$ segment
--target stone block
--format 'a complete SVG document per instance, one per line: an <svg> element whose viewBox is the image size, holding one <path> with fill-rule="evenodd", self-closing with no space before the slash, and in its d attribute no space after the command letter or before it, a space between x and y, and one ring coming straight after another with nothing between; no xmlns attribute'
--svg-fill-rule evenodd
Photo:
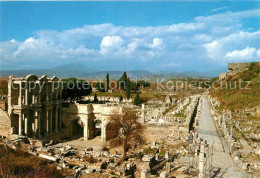
<svg viewBox="0 0 260 178"><path fill-rule="evenodd" d="M164 171L160 173L160 178L167 178L168 176L168 172L166 171Z"/></svg>
<svg viewBox="0 0 260 178"><path fill-rule="evenodd" d="M146 162L150 162L154 157L154 155L150 154L148 155L144 155L142 159L142 161Z"/></svg>

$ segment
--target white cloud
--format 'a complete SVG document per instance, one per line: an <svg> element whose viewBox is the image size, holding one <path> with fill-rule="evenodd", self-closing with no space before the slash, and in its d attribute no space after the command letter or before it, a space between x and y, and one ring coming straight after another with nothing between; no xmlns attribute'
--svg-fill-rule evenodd
<svg viewBox="0 0 260 178"><path fill-rule="evenodd" d="M253 60L260 61L260 49L257 50L256 48L247 47L241 50L235 50L231 52L228 52L225 56L226 59L236 61L251 61Z"/></svg>
<svg viewBox="0 0 260 178"><path fill-rule="evenodd" d="M151 46L153 48L161 48L163 45L163 39L159 38L155 38L154 37L153 42Z"/></svg>
<svg viewBox="0 0 260 178"><path fill-rule="evenodd" d="M18 41L14 39L9 41L0 42L0 57L1 67L10 68L15 68L22 65L27 66L33 65L44 67L51 67L50 64L56 65L61 63L89 61L99 61L101 66L105 64L101 62L107 60L120 61L125 60L134 67L142 63L143 68L149 67L154 68L160 67L162 63L178 66L180 63L184 68L186 64L191 64L195 61L199 64L205 63L202 61L208 61L215 65L218 61L223 62L227 61L238 52L233 52L243 49L247 49L247 45L251 48L259 49L260 31L254 32L248 32L243 29L243 24L242 19L259 16L259 10L251 10L253 11L235 12L229 12L207 16L196 17L192 22L160 26L136 27L116 26L109 23L97 25L86 25L80 28L76 28L62 31L46 30L39 31L33 36L23 41ZM251 56L257 56L258 50ZM120 62L114 62L115 68ZM173 60L178 58L178 61Z"/></svg>
<svg viewBox="0 0 260 178"><path fill-rule="evenodd" d="M112 52L116 52L120 50L124 42L124 40L119 36L105 36L101 42L100 47L100 52L102 55L106 55L108 53Z"/></svg>
<svg viewBox="0 0 260 178"><path fill-rule="evenodd" d="M235 33L215 40L209 43L207 43L203 45L206 49L207 53L207 55L210 59L220 61L225 63L227 58L225 57L228 52L237 50L238 49L244 48L248 46L253 46L257 48L259 47L260 33L260 31L249 33L251 32L247 32L241 31L242 32Z"/></svg>
<svg viewBox="0 0 260 178"><path fill-rule="evenodd" d="M225 7L221 7L213 9L210 11L215 12L219 11L229 8L227 6L223 6Z"/></svg>

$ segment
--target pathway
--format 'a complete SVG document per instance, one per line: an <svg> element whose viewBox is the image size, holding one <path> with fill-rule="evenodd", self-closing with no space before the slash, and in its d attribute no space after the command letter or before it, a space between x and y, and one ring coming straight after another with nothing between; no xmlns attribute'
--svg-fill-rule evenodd
<svg viewBox="0 0 260 178"><path fill-rule="evenodd" d="M222 141L221 143L221 139L218 134L212 117L211 117L209 104L207 100L206 99L202 97L202 108L199 123L199 130L198 128L199 137L203 139L206 139L207 141L210 145L214 144L213 158L213 162L212 164L213 168L213 172L212 177L234 178L242 178L251 177L251 175L245 172L236 166L233 161L229 153L224 151L223 147L222 142L224 141L222 137ZM224 147L226 147L225 143Z"/></svg>

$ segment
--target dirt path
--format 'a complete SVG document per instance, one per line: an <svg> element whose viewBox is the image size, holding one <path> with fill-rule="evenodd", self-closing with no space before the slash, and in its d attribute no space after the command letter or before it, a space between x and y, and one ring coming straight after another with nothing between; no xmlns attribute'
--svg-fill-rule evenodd
<svg viewBox="0 0 260 178"><path fill-rule="evenodd" d="M210 111L209 104L205 98L202 98L202 107L199 124L199 129L198 131L200 138L206 139L209 144L214 144L213 161L213 172L212 177L235 178L240 178L251 177L251 175L245 172L236 166L231 157L229 153L224 151L221 139L218 134L215 125L211 116ZM223 146L226 147L226 145Z"/></svg>

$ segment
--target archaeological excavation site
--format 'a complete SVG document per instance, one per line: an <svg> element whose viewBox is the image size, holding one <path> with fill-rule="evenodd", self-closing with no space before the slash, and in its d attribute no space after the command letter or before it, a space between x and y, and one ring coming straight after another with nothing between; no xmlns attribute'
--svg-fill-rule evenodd
<svg viewBox="0 0 260 178"><path fill-rule="evenodd" d="M260 178L260 0L124 0L82 0L78 1L66 0L0 0L0 178Z"/></svg>
<svg viewBox="0 0 260 178"><path fill-rule="evenodd" d="M186 88L184 83L175 86L173 90L158 90L154 88L155 83L151 82L138 81L138 91L132 91L126 87L122 89L118 88L114 89L107 87L101 90L96 84L92 89L89 81L81 80L79 86L86 81L88 88L82 89L69 88L67 84L76 79L60 79L54 76L49 78L45 75L40 77L30 74L25 77L16 77L12 75L3 81L7 93L2 95L0 127L1 131L1 151L1 167L6 171L5 175L27 176L29 170L37 176L48 177L53 174L57 177L137 177L145 178L154 177L220 177L224 175L228 177L253 177L259 175L260 166L259 123L260 109L258 105L252 106L257 98L248 98L249 102L248 106L234 104L227 92L234 92L226 88L215 89L213 85L228 85L227 81L235 81L237 76L242 74L258 72L257 78L259 79L259 63L233 63L229 65L229 71L212 80L210 87L195 86ZM37 159L37 167L32 166L17 173L11 171L10 166L18 166L23 163L22 159ZM24 156L20 155L19 163L12 162L12 155L22 152ZM161 82L161 88L167 87L167 82ZM208 78L196 82L202 82L210 81ZM241 95L241 89L237 89L237 95ZM38 174L39 169L48 170ZM125 72L117 82L125 77ZM45 162L49 167L43 169ZM106 86L107 78L102 86ZM127 79L131 84L135 82ZM11 161L5 165L4 161Z"/></svg>

